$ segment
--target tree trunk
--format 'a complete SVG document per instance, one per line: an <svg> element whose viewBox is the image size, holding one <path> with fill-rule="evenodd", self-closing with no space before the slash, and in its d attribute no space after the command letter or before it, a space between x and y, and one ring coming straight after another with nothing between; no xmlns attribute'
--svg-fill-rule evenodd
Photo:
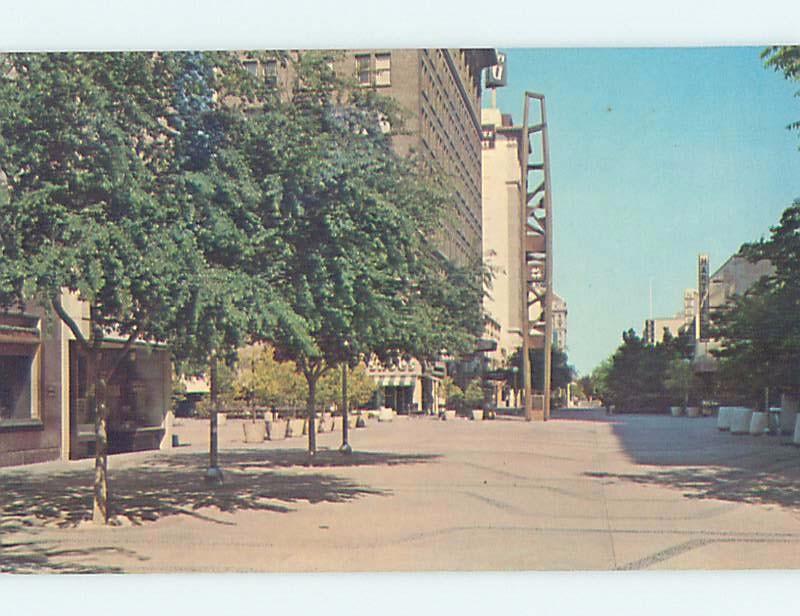
<svg viewBox="0 0 800 616"><path fill-rule="evenodd" d="M307 374L306 376L308 387L307 409L308 427L308 454L313 457L316 453L316 438L315 421L316 417L315 404L316 387L318 376L311 375Z"/></svg>
<svg viewBox="0 0 800 616"><path fill-rule="evenodd" d="M100 374L99 361L99 351L93 349L87 353L87 395L89 407L94 416L95 422L95 473L94 480L92 521L98 524L107 524L109 519L107 465L108 444L107 429L108 414L107 399L107 382L104 376Z"/></svg>

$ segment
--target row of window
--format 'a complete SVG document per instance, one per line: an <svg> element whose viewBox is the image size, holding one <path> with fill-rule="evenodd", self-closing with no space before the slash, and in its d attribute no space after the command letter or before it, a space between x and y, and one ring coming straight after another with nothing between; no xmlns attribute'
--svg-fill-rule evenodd
<svg viewBox="0 0 800 616"><path fill-rule="evenodd" d="M365 53L355 55L355 70L357 82L363 86L385 87L391 85L391 53Z"/></svg>
<svg viewBox="0 0 800 616"><path fill-rule="evenodd" d="M254 59L244 59L242 63L248 72L255 77L263 77L266 84L270 87L277 87L279 82L278 77L278 59L269 59L262 63Z"/></svg>
<svg viewBox="0 0 800 616"><path fill-rule="evenodd" d="M436 54L424 53L420 63L421 77L421 94L423 99L436 113L432 115L438 120L440 132L447 137L451 156L468 157L466 164L476 170L480 170L480 146L476 139L470 139L472 123L471 115L460 95L447 96L446 92L456 90L457 86L445 60L443 51L437 50ZM479 174L470 174L467 179L463 179L476 199L480 201ZM459 127L461 130L445 130L442 120L446 116L450 127ZM442 82L442 75L450 75L451 81L446 84ZM452 139L457 139L459 143L454 143Z"/></svg>

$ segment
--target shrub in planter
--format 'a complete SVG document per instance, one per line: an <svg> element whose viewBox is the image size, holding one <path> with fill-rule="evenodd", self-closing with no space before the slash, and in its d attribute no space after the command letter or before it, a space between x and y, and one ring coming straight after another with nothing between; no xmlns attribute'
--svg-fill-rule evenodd
<svg viewBox="0 0 800 616"><path fill-rule="evenodd" d="M484 401L484 392L479 380L475 379L475 380L470 381L464 393L464 403L463 401L464 410L468 413L476 409L482 409Z"/></svg>

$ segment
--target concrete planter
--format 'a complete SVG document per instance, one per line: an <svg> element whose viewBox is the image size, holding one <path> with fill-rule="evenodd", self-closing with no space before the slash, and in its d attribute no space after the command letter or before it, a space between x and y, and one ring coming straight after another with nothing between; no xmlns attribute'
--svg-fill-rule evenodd
<svg viewBox="0 0 800 616"><path fill-rule="evenodd" d="M219 412L217 414L217 424L218 426L222 426L227 424L227 415L223 413Z"/></svg>
<svg viewBox="0 0 800 616"><path fill-rule="evenodd" d="M780 431L784 434L792 434L795 428L798 415L798 404L800 401L800 396L787 394L783 394L781 398L780 425Z"/></svg>
<svg viewBox="0 0 800 616"><path fill-rule="evenodd" d="M286 432L285 426L280 422L270 420L266 422L266 432L268 440L281 440L285 438Z"/></svg>
<svg viewBox="0 0 800 616"><path fill-rule="evenodd" d="M391 422L394 418L394 413L392 409L384 407L380 409L378 413L378 418L377 416L379 422Z"/></svg>
<svg viewBox="0 0 800 616"><path fill-rule="evenodd" d="M306 423L304 419L287 419L286 433L285 434L286 438L299 437L305 434Z"/></svg>
<svg viewBox="0 0 800 616"><path fill-rule="evenodd" d="M768 422L768 414L763 412L753 412L751 418L750 427L749 431L751 435L760 436L764 434L767 428Z"/></svg>
<svg viewBox="0 0 800 616"><path fill-rule="evenodd" d="M750 430L750 425L753 413L752 410L742 407L735 407L732 413L731 418L730 432L733 434L749 434Z"/></svg>
<svg viewBox="0 0 800 616"><path fill-rule="evenodd" d="M693 406L689 406L687 407L686 408L686 413L687 417L694 418L699 417L701 412L699 407Z"/></svg>
<svg viewBox="0 0 800 616"><path fill-rule="evenodd" d="M800 446L800 415L798 415L796 419L796 421L793 439L793 443L796 445Z"/></svg>
<svg viewBox="0 0 800 616"><path fill-rule="evenodd" d="M679 406L671 406L670 409L671 415L674 417L678 417L682 415L683 413L683 408Z"/></svg>
<svg viewBox="0 0 800 616"><path fill-rule="evenodd" d="M475 409L470 412L470 419L473 420L483 420L484 416L484 410Z"/></svg>
<svg viewBox="0 0 800 616"><path fill-rule="evenodd" d="M719 408L717 419L717 426L720 431L730 430L732 414L735 407L729 407L723 406Z"/></svg>
<svg viewBox="0 0 800 616"><path fill-rule="evenodd" d="M242 425L244 434L244 443L258 443L263 442L266 438L266 423L263 421L257 421L253 422L249 421L245 421Z"/></svg>
<svg viewBox="0 0 800 616"><path fill-rule="evenodd" d="M444 410L441 416L442 420L446 421L450 421L455 420L456 416L456 411L454 410Z"/></svg>

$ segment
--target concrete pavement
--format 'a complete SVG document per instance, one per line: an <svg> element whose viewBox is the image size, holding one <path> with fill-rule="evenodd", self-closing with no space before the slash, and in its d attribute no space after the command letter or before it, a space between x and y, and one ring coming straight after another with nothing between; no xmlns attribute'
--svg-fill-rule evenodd
<svg viewBox="0 0 800 616"><path fill-rule="evenodd" d="M787 438L738 436L717 432L713 418L623 415L608 417L598 410L560 412L547 424L514 420L441 422L430 418L398 418L392 423L369 422L367 429L350 431L356 453L347 459L336 452L341 434L319 434L320 455L314 467L305 466L305 438L245 446L239 421L221 427L221 463L227 476L224 486L212 488L202 482L207 446L207 423L184 419L175 431L190 445L167 453L129 454L110 458L110 475L113 511L126 513L121 526L100 529L82 520L90 509L91 462L45 464L0 471L0 570L165 572L172 571L331 571L684 569L689 568L800 568L800 450L782 443Z"/></svg>

